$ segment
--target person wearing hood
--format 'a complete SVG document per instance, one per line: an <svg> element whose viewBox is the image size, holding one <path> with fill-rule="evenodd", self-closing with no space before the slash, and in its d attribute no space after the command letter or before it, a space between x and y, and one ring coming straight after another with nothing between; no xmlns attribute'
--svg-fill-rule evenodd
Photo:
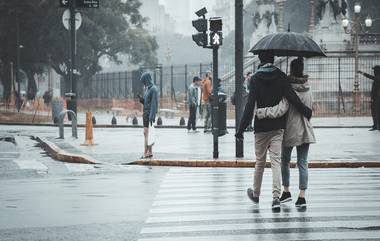
<svg viewBox="0 0 380 241"><path fill-rule="evenodd" d="M140 101L143 105L143 115L144 137L144 154L141 158L149 158L153 157L152 149L152 145L148 146L148 141L149 127L152 126L155 121L157 111L158 107L158 90L153 81L150 73L146 72L141 75L140 80L144 86L145 90L143 97L139 96Z"/></svg>
<svg viewBox="0 0 380 241"><path fill-rule="evenodd" d="M371 93L371 113L373 120L373 125L370 131L376 130L380 130L380 65L377 65L372 68L374 71L374 75L371 75L367 73L361 72L363 71L358 71L358 73L374 81L372 84Z"/></svg>
<svg viewBox="0 0 380 241"><path fill-rule="evenodd" d="M274 61L274 54L269 51L259 53L259 58L261 63L259 68L251 78L248 98L238 130L235 136L238 139L243 139L244 130L246 129L253 117L254 109L256 104L257 108L272 107L280 103L284 96L294 108L307 118L310 119L312 114L312 110L301 102L299 98L292 88L285 74L279 69L273 65ZM281 150L284 131L286 124L286 119L284 115L280 117L271 119L258 119L256 116L254 121L255 143L255 149L256 159L253 188L248 188L247 193L249 198L255 203L259 203L263 174L266 162L266 155L269 150L272 173L272 196L273 194L272 209L276 210L280 208L281 180Z"/></svg>
<svg viewBox="0 0 380 241"><path fill-rule="evenodd" d="M289 188L290 176L289 168L293 147L296 147L297 151L297 166L299 170L299 188L300 192L297 200L295 204L298 207L306 207L305 192L308 186L308 164L307 157L310 143L315 143L315 137L312 126L309 120L299 113L293 105L288 105L288 111L286 117L286 126L284 132L282 147L281 165L282 181L284 189L279 201L282 203L288 202L292 200ZM312 95L308 81L308 76L303 74L304 67L303 58L299 58L292 61L290 65L290 74L288 78L293 89L304 104L310 108L312 108ZM268 114L273 113L269 109L275 109L277 108L259 108L257 112L267 113L264 118L274 118ZM284 115L284 111L279 108L278 109L277 113Z"/></svg>

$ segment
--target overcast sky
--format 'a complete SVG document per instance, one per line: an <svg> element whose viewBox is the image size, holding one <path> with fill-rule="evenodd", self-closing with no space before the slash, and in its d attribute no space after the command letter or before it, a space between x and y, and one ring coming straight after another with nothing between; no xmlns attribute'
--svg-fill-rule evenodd
<svg viewBox="0 0 380 241"><path fill-rule="evenodd" d="M208 17L212 16L212 10L217 0L159 0L160 4L164 5L167 13L171 15L175 19L176 23L176 32L186 35L191 35L193 31L191 24L191 20L196 19L195 11L196 11L204 7L206 7L209 13L207 15Z"/></svg>
<svg viewBox="0 0 380 241"><path fill-rule="evenodd" d="M196 16L194 12L198 10L203 7L207 8L209 12L212 10L216 2L216 0L159 0L159 2L165 6L169 14L175 17L177 13L180 12L186 11L187 15L182 17L187 20L194 18L194 16Z"/></svg>

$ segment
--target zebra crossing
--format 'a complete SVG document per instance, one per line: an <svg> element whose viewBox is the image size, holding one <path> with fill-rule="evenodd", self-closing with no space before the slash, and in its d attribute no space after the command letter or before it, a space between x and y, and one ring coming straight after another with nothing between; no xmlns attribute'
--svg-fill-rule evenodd
<svg viewBox="0 0 380 241"><path fill-rule="evenodd" d="M271 191L272 181L270 169L266 169L264 174L260 204L256 205L251 202L246 195L246 189L252 185L253 169L199 168L170 168L161 184L140 234L139 241L170 241L179 240L183 241L224 240L230 241L261 240L380 240L380 169L309 169L309 187L306 198L307 202L307 208L298 208L294 206L298 192L298 170L291 169L291 189L294 201L281 205L281 212L276 212L271 209L272 196Z"/></svg>

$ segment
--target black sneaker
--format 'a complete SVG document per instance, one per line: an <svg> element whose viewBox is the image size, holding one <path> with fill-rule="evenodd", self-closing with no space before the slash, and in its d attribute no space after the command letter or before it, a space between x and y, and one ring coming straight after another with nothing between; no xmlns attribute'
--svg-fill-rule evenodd
<svg viewBox="0 0 380 241"><path fill-rule="evenodd" d="M280 198L280 202L283 203L288 202L292 200L291 195L291 193L290 192L286 192L284 191L281 196Z"/></svg>
<svg viewBox="0 0 380 241"><path fill-rule="evenodd" d="M254 202L256 204L260 203L259 202L259 197L254 195L253 189L252 188L248 188L247 190L247 194L250 200Z"/></svg>
<svg viewBox="0 0 380 241"><path fill-rule="evenodd" d="M278 198L273 198L272 205L272 209L280 209L280 204L281 206L280 199Z"/></svg>
<svg viewBox="0 0 380 241"><path fill-rule="evenodd" d="M305 198L298 197L298 199L295 204L296 207L306 207L306 202Z"/></svg>

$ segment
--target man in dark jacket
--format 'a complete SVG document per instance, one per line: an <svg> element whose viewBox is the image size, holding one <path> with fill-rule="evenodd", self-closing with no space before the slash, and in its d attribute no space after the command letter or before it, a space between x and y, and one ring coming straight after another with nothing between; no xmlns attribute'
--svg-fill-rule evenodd
<svg viewBox="0 0 380 241"><path fill-rule="evenodd" d="M261 63L259 68L251 78L250 83L248 101L245 107L238 131L235 136L242 140L244 131L252 119L255 105L257 101L257 108L276 106L281 100L284 97L300 112L307 118L310 119L312 114L311 110L301 102L297 95L293 90L285 74L279 69L273 65L274 61L274 55L270 52L264 52L258 55ZM255 118L254 124L255 138L255 147L256 161L254 179L254 189L249 188L247 191L248 196L253 202L258 203L260 194L263 173L265 167L267 150L269 151L271 162L271 166L273 178L273 197L272 208L276 209L280 208L281 177L281 151L282 141L286 120L286 116L273 119L261 119Z"/></svg>
<svg viewBox="0 0 380 241"><path fill-rule="evenodd" d="M373 125L370 131L376 130L380 130L380 65L377 65L372 68L374 71L374 75L372 75L365 73L361 71L358 71L358 73L363 75L368 78L374 81L372 85L371 92L371 112L373 120Z"/></svg>

